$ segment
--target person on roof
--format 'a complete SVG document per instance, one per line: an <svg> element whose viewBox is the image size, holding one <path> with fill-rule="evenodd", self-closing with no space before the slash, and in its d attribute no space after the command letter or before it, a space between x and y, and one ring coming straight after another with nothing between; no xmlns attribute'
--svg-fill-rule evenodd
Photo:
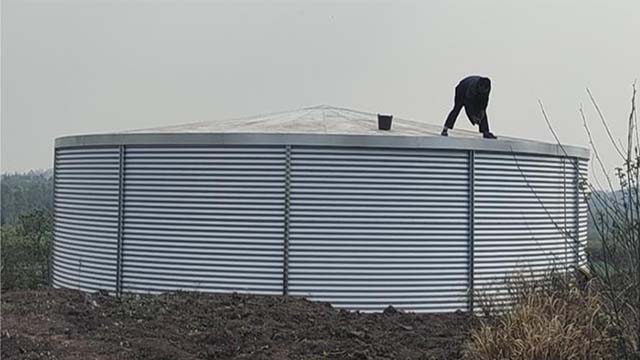
<svg viewBox="0 0 640 360"><path fill-rule="evenodd" d="M460 81L455 88L454 106L447 118L441 136L448 136L448 130L453 128L461 109L464 106L466 114L470 122L474 125L479 124L479 131L483 134L483 138L492 139L498 138L490 132L486 110L488 104L491 87L491 82L489 78L478 76L468 76Z"/></svg>

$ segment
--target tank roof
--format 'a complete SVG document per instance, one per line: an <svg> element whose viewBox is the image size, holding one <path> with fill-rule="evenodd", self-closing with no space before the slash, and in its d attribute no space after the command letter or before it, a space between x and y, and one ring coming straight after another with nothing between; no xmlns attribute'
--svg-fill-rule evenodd
<svg viewBox="0 0 640 360"><path fill-rule="evenodd" d="M560 146L556 144L499 135L499 140L486 140L476 131L457 129L449 131L449 137L441 137L442 125L435 125L394 116L391 130L378 130L377 114L327 105L320 105L293 110L225 120L216 120L178 125L125 131L116 133L67 136L56 138L56 147L123 145L153 145L224 144L302 145L349 146L475 150L528 153L578 157L589 159L589 149L573 146Z"/></svg>
<svg viewBox="0 0 640 360"><path fill-rule="evenodd" d="M293 110L224 120L217 120L161 127L123 131L122 133L132 134L201 133L239 133L282 134L316 134L369 135L429 136L439 136L443 125L435 125L394 116L391 130L378 130L377 123L377 114L350 109L325 105L320 105ZM452 130L453 136L476 137L479 133L466 130Z"/></svg>

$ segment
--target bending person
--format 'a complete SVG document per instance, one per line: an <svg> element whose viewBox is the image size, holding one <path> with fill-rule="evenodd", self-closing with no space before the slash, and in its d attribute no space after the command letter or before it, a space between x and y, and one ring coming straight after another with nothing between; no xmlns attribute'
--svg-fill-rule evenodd
<svg viewBox="0 0 640 360"><path fill-rule="evenodd" d="M441 136L448 136L448 130L453 128L460 111L463 106L470 122L474 125L479 124L479 131L483 134L483 138L494 139L497 137L490 132L486 110L488 104L491 87L491 82L489 78L478 76L468 76L462 80L455 88L454 106L447 118Z"/></svg>

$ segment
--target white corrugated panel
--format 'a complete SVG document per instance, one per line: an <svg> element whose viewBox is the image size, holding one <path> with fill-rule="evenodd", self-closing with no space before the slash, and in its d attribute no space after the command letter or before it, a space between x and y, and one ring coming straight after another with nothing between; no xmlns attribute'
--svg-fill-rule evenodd
<svg viewBox="0 0 640 360"><path fill-rule="evenodd" d="M577 174L574 159L516 154L475 152L475 205L474 284L477 292L493 296L494 301L505 297L504 279L514 275L537 277L552 269L563 270L576 265L578 250L576 232L578 228L577 201Z"/></svg>
<svg viewBox="0 0 640 360"><path fill-rule="evenodd" d="M54 196L55 220L54 241L52 251L52 281L54 286L79 289L88 291L101 290L115 291L116 281L116 261L118 220L119 162L119 147L99 148L88 147L73 149L57 149L55 159L55 175Z"/></svg>
<svg viewBox="0 0 640 360"><path fill-rule="evenodd" d="M331 302L335 307L368 311L379 311L390 305L401 309L420 312L453 311L467 308L468 270L469 200L468 153L463 151L443 151L355 148L293 147L291 158L291 191L289 257L289 293L314 300Z"/></svg>
<svg viewBox="0 0 640 360"><path fill-rule="evenodd" d="M210 292L242 292L277 294L282 292L283 264L285 147L225 147L134 147L126 148L125 165L125 215L123 245L123 292L156 292L174 290L194 290Z"/></svg>

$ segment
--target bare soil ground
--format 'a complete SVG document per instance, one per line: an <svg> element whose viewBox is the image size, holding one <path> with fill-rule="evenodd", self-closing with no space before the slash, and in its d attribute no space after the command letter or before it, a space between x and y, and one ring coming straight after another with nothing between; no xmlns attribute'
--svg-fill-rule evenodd
<svg viewBox="0 0 640 360"><path fill-rule="evenodd" d="M117 298L102 294L89 294L68 290L43 290L6 292L2 294L2 308L1 351L2 359L458 359L472 322L466 314L426 315L400 313L391 308L380 314L367 314L337 310L326 304L314 303L295 297L218 294L172 293L159 296L145 296Z"/></svg>

